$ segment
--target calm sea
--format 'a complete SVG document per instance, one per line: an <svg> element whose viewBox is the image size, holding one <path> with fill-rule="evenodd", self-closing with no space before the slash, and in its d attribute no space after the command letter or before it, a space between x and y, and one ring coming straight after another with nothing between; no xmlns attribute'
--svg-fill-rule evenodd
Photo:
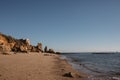
<svg viewBox="0 0 120 80"><path fill-rule="evenodd" d="M94 53L63 53L61 58L63 59L67 59L68 61L76 70L81 71L85 73L90 74L89 79L87 80L120 80L120 54L118 53L104 53L102 54L98 53L100 54Z"/></svg>

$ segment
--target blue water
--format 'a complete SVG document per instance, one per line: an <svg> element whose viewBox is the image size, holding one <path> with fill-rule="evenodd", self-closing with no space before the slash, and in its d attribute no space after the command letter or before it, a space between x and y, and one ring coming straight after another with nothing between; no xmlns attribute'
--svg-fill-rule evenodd
<svg viewBox="0 0 120 80"><path fill-rule="evenodd" d="M91 78L90 80L120 80L120 55L119 53L115 53L111 54L113 53L101 54L85 53L64 53L63 55L62 53L62 58L64 58L68 60L68 61L76 70L85 72L86 73L92 75L90 76ZM95 78L96 76L98 78ZM93 76L94 78L92 78Z"/></svg>

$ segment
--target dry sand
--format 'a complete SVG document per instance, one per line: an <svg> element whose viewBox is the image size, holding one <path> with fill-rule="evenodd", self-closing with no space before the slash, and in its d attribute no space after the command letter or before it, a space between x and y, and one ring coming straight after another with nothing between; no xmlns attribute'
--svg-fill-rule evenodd
<svg viewBox="0 0 120 80"><path fill-rule="evenodd" d="M45 55L41 53L32 53L28 54L20 53L20 54L4 55L0 55L0 80L86 80L84 79L88 76L86 74L80 73L79 73L72 68L71 65L70 65L65 61L67 60L63 60L59 59L59 56L54 54L46 55ZM73 78L69 77L67 77L61 76L69 72L73 73L72 74Z"/></svg>

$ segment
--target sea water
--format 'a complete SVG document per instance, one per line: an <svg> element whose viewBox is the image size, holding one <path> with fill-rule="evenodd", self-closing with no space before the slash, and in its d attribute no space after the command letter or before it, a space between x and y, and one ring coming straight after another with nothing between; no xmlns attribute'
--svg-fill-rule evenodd
<svg viewBox="0 0 120 80"><path fill-rule="evenodd" d="M90 80L120 80L120 54L118 53L103 53L105 54L99 53L100 54L96 53L63 53L61 58L63 58L67 60L68 60L68 61L73 67L74 68L79 71L81 71L85 73L90 74L89 78L87 79Z"/></svg>

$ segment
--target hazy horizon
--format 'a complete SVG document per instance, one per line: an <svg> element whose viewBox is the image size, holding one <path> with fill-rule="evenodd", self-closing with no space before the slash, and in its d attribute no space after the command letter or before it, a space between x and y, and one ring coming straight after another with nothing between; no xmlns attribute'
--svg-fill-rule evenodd
<svg viewBox="0 0 120 80"><path fill-rule="evenodd" d="M118 0L0 0L0 11L1 9L0 18L0 32L4 33L5 34L10 35L16 38L29 38L31 42L32 45L36 45L39 42L43 43L44 46L48 45L47 46L56 50L56 51L69 52L116 52L120 52L120 35L119 37L120 31L120 1Z"/></svg>

